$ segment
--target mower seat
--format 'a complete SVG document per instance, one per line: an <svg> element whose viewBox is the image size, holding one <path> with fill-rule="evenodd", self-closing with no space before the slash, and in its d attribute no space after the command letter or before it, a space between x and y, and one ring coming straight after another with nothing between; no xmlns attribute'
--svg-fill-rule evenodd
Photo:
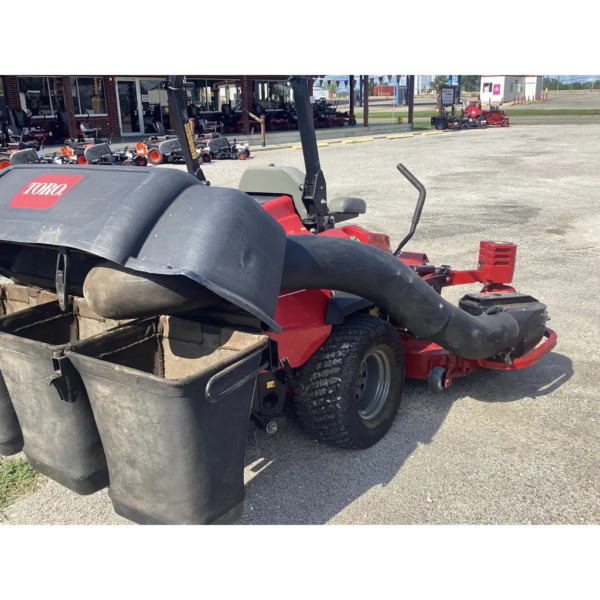
<svg viewBox="0 0 600 600"><path fill-rule="evenodd" d="M109 145L110 144L103 143L97 144L85 148L84 152L84 156L87 161L91 164L96 163L102 161L108 161L112 156L112 152Z"/></svg>
<svg viewBox="0 0 600 600"><path fill-rule="evenodd" d="M328 202L330 214L332 214L337 222L344 221L355 218L360 214L366 213L366 203L363 199L355 197L338 197Z"/></svg>
<svg viewBox="0 0 600 600"><path fill-rule="evenodd" d="M40 162L39 157L35 149L31 148L26 148L28 149L23 149L16 152L11 155L10 160L11 165L36 164Z"/></svg>
<svg viewBox="0 0 600 600"><path fill-rule="evenodd" d="M91 137L96 138L98 134L98 128L90 128L88 124L83 122L80 123L80 128L83 136L88 138Z"/></svg>

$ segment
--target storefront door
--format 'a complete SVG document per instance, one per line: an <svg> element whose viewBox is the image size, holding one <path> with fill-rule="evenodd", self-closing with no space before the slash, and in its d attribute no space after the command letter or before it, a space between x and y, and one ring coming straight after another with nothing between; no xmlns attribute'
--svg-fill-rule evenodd
<svg viewBox="0 0 600 600"><path fill-rule="evenodd" d="M117 89L118 105L121 133L124 135L133 135L145 133L144 131L142 115L143 114L142 107L139 81L134 79L128 79L116 78Z"/></svg>

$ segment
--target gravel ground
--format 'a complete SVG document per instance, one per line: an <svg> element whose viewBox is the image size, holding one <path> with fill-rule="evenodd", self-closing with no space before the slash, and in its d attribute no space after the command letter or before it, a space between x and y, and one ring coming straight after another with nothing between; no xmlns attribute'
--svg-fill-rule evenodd
<svg viewBox="0 0 600 600"><path fill-rule="evenodd" d="M432 262L463 268L475 267L480 239L512 240L519 245L515 287L546 302L560 342L554 352L529 369L513 373L481 372L461 380L441 394L431 394L425 383L408 381L399 417L387 437L375 447L361 452L342 451L311 441L291 423L273 438L261 432L248 436L244 524L345 523L417 524L488 523L600 523L599 431L600 411L596 396L600 382L599 355L595 347L600 331L600 308L588 298L600 282L594 263L600 231L599 183L600 124L583 127L567 125L460 132L350 145L335 144L321 150L321 163L327 178L329 196L353 195L365 198L369 212L358 220L359 225L389 234L396 244L408 229L416 195L394 168L401 161L424 182L429 192L420 227L407 250L425 250ZM4 523L45 523L102 524L125 523L113 513L105 491L90 497L79 497L48 481L37 492L4 511ZM204 170L213 185L235 186L248 163L215 161ZM301 151L282 150L256 153L250 164L302 165ZM466 288L444 294L456 301Z"/></svg>

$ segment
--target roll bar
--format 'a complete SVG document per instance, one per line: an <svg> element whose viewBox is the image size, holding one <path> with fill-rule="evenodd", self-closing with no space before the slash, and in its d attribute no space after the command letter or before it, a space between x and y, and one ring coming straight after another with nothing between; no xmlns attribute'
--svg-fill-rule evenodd
<svg viewBox="0 0 600 600"><path fill-rule="evenodd" d="M293 92L298 121L298 127L300 135L305 166L305 180L302 199L307 209L309 220L305 223L309 229L313 229L318 233L330 228L325 178L320 165L314 122L313 112L308 87L308 77L295 75L289 78Z"/></svg>
<svg viewBox="0 0 600 600"><path fill-rule="evenodd" d="M302 199L307 209L309 217L305 224L316 233L326 230L330 227L325 178L321 169L314 126L313 111L309 94L307 76L292 76L289 80L293 90L306 173ZM175 131L181 141L182 152L188 172L205 184L210 185L201 169L194 142L194 136L189 123L183 90L194 88L194 84L185 82L183 76L169 76L163 87L167 90L174 121Z"/></svg>
<svg viewBox="0 0 600 600"><path fill-rule="evenodd" d="M193 83L184 81L184 76L169 76L163 87L167 90L170 105L175 124L175 132L179 138L183 156L188 172L206 185L210 185L201 169L194 141L194 133L191 128L188 118L184 90L195 88Z"/></svg>

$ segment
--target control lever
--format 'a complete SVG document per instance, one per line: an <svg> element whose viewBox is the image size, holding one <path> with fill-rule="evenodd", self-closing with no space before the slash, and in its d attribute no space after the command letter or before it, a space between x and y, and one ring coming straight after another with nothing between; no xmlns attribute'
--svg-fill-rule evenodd
<svg viewBox="0 0 600 600"><path fill-rule="evenodd" d="M400 173L419 191L419 195L416 208L412 220L410 231L401 242L394 253L394 256L399 256L403 247L404 247L413 236L420 219L422 210L426 199L426 190L423 184L402 164L398 164L397 168Z"/></svg>

